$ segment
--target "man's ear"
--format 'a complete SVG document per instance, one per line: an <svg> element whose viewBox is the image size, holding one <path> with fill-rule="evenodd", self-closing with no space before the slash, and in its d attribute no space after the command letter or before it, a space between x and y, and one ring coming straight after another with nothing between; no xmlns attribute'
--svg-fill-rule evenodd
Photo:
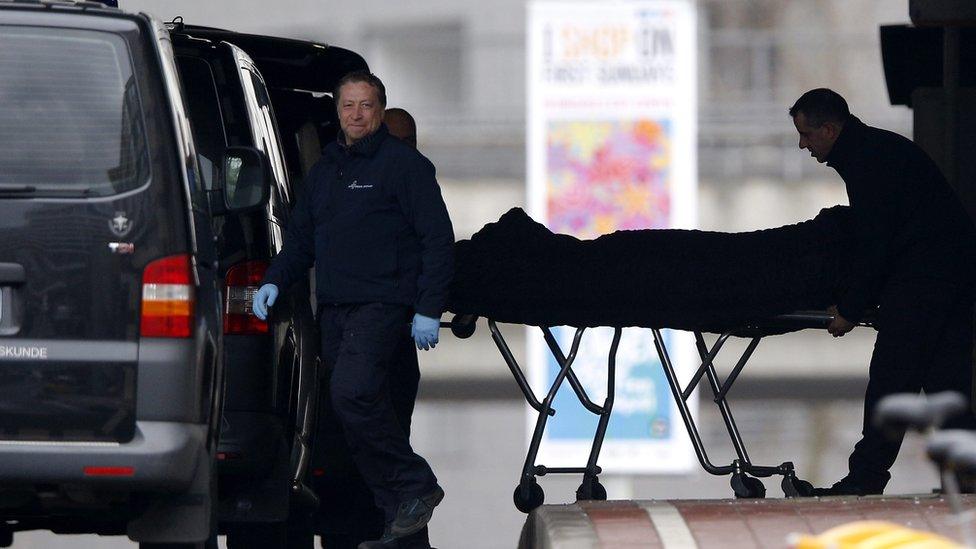
<svg viewBox="0 0 976 549"><path fill-rule="evenodd" d="M834 140L838 137L841 130L841 126L837 123L833 121L824 121L823 126L825 132L830 139Z"/></svg>

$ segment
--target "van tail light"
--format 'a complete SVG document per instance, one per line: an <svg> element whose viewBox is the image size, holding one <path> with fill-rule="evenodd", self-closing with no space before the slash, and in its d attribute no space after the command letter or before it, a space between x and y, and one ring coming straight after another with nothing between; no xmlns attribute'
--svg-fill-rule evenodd
<svg viewBox="0 0 976 549"><path fill-rule="evenodd" d="M226 274L225 283L224 334L242 335L265 334L269 332L268 323L257 318L252 311L254 296L270 264L266 261L255 260L239 263L231 267Z"/></svg>
<svg viewBox="0 0 976 549"><path fill-rule="evenodd" d="M195 299L190 256L185 254L166 257L153 261L146 266L143 272L142 301L140 332L143 337L166 337L179 338L190 337L194 318Z"/></svg>
<svg viewBox="0 0 976 549"><path fill-rule="evenodd" d="M132 477L135 475L135 471L134 467L128 466L85 466L83 469L84 475L90 477Z"/></svg>

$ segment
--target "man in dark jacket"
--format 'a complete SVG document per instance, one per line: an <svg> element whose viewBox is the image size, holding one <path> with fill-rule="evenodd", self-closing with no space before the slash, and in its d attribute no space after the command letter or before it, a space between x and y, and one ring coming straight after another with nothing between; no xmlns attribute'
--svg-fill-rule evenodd
<svg viewBox="0 0 976 549"><path fill-rule="evenodd" d="M383 123L387 125L390 134L416 149L418 143L417 138L417 129L416 122L412 115L404 109L400 108L391 108L385 110Z"/></svg>
<svg viewBox="0 0 976 549"><path fill-rule="evenodd" d="M430 162L413 148L390 136L382 122L386 99L382 82L372 74L357 71L342 78L335 94L341 129L337 142L329 144L307 177L306 194L297 201L281 253L275 258L254 298L254 312L263 319L279 291L297 280L314 264L324 362L332 368L330 397L356 465L386 516L387 530L382 539L366 547L396 547L397 540L423 530L444 494L427 462L413 451L395 411L396 388L390 386L397 376L390 370L407 361L396 355L409 323L416 348L431 349L438 341L439 318L445 306L453 273L453 229Z"/></svg>
<svg viewBox="0 0 976 549"><path fill-rule="evenodd" d="M330 549L354 549L363 541L381 538L386 523L385 512L376 505L372 493L354 464L339 421L327 397L322 397L320 404L315 444L326 449L316 453L321 461L315 464L321 468L320 474L315 476L313 486L321 501L316 514L316 531L321 532L321 546ZM394 351L395 362L391 363L389 382L394 413L405 435L409 438L413 412L419 384L420 375L414 338L404 330L400 338L399 348ZM405 109L385 108L382 120L390 135L415 148L417 144L417 128L413 118ZM397 539L396 549L430 549L429 533L426 527L413 534Z"/></svg>
<svg viewBox="0 0 976 549"><path fill-rule="evenodd" d="M821 88L804 93L788 111L800 136L799 147L837 171L846 184L854 222L854 246L849 279L831 312L836 316L827 330L837 338L851 330L869 307L880 306L876 323L878 334L869 369L869 381L865 397L862 437L849 458L849 474L830 488L816 490L817 495L877 494L883 491L904 436L887 437L873 424L873 409L881 398L892 393L957 391L971 399L972 386L973 294L976 230L961 203L933 161L913 142L893 132L867 126L850 113L846 101L834 91ZM950 421L949 427L975 429L976 421L970 406L967 413Z"/></svg>

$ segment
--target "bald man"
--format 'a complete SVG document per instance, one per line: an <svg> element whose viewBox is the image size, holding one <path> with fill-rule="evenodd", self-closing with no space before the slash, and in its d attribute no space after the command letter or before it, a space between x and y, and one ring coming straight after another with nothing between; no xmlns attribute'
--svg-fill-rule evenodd
<svg viewBox="0 0 976 549"><path fill-rule="evenodd" d="M417 148L417 128L414 118L405 110L401 108L390 108L385 110L383 121L386 125L390 134L413 147Z"/></svg>

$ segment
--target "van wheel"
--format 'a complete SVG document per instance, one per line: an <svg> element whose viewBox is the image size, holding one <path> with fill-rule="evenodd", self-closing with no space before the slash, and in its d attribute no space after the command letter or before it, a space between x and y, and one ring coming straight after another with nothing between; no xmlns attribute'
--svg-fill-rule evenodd
<svg viewBox="0 0 976 549"><path fill-rule="evenodd" d="M311 513L292 513L287 522L287 549L314 549L314 539L313 522Z"/></svg>
<svg viewBox="0 0 976 549"><path fill-rule="evenodd" d="M261 523L253 523L245 525L235 526L233 530L227 533L226 542L227 549L314 549L314 534L308 517L301 515L294 515L285 522Z"/></svg>
<svg viewBox="0 0 976 549"><path fill-rule="evenodd" d="M283 549L287 547L287 530L284 522L275 522L273 523L254 523L235 527L233 531L227 533L226 544L227 549Z"/></svg>
<svg viewBox="0 0 976 549"><path fill-rule="evenodd" d="M139 543L139 549L217 549L218 545L215 539L212 539L205 542L195 543Z"/></svg>

